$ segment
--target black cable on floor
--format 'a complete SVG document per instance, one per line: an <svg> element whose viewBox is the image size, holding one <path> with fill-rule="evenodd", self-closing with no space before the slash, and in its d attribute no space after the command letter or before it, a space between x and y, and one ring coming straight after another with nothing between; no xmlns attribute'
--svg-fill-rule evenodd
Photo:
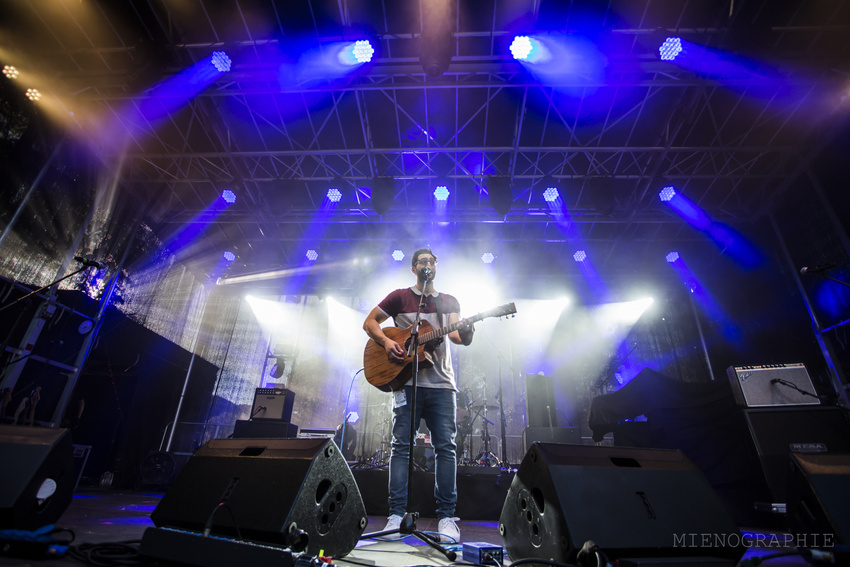
<svg viewBox="0 0 850 567"><path fill-rule="evenodd" d="M142 565L147 559L139 554L139 548L140 540L127 541L95 544L85 543L69 548L67 555L79 561L100 567L108 567L128 565Z"/></svg>

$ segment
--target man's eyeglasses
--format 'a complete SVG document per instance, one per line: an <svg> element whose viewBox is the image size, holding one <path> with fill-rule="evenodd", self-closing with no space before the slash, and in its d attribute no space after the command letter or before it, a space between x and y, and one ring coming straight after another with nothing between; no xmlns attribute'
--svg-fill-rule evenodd
<svg viewBox="0 0 850 567"><path fill-rule="evenodd" d="M435 259L419 259L417 262L418 265L425 265L430 264L435 266L437 262Z"/></svg>

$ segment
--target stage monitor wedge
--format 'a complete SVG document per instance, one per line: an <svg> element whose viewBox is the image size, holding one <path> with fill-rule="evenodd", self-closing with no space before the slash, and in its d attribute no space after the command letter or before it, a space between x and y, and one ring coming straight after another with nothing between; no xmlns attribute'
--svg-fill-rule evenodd
<svg viewBox="0 0 850 567"><path fill-rule="evenodd" d="M843 408L824 406L803 406L799 407L765 408L748 409L743 411L749 432L768 488L775 503L787 503L787 490L789 463L791 456L795 454L837 454L850 453L850 421Z"/></svg>
<svg viewBox="0 0 850 567"><path fill-rule="evenodd" d="M700 470L681 451L534 443L525 456L509 489L500 518L499 527L504 546L511 558L540 558L573 564L584 543L592 540L610 559L642 557L713 557L737 562L745 551L738 528Z"/></svg>
<svg viewBox="0 0 850 567"><path fill-rule="evenodd" d="M850 544L850 458L850 454L793 454L791 458L789 476L787 512L788 526L791 533L795 535L795 544L799 547L830 547Z"/></svg>
<svg viewBox="0 0 850 567"><path fill-rule="evenodd" d="M326 556L341 557L353 550L368 522L365 507L351 471L334 442L326 439L212 439L192 456L151 515L154 526L180 529L200 533L209 527L212 535L271 544L317 555L322 550Z"/></svg>
<svg viewBox="0 0 850 567"><path fill-rule="evenodd" d="M0 482L0 528L7 529L33 530L56 522L71 503L77 479L73 454L73 444L68 429L54 429L28 426L0 425Z"/></svg>

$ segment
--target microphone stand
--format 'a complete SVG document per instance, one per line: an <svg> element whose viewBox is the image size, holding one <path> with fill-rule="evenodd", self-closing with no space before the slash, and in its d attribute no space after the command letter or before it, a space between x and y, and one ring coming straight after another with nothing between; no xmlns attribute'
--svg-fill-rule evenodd
<svg viewBox="0 0 850 567"><path fill-rule="evenodd" d="M775 378L771 380L771 384L779 384L793 389L797 391L801 394L815 398L821 400L824 398L801 389L795 384L783 379Z"/></svg>
<svg viewBox="0 0 850 567"><path fill-rule="evenodd" d="M828 275L826 273L820 272L819 275L823 278L833 281L842 285L850 287L850 283L838 279Z"/></svg>
<svg viewBox="0 0 850 567"><path fill-rule="evenodd" d="M442 553L448 560L454 562L457 558L456 552L443 548L432 536L421 531L416 528L417 512L410 512L412 505L412 489L414 466L414 449L416 434L416 428L414 423L416 403L417 383L419 368L419 329L422 310L425 302L426 290L430 280L424 275L422 289L415 319L411 329L411 335L407 354L412 357L411 396L408 401L410 421L408 445L407 498L406 512L402 519L399 529L372 533L363 535L360 539L369 539L397 533L404 535L414 535L426 544Z"/></svg>

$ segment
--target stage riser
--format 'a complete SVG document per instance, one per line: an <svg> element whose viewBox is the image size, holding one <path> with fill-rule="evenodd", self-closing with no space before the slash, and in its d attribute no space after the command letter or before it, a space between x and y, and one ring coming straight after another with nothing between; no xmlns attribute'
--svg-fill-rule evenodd
<svg viewBox="0 0 850 567"><path fill-rule="evenodd" d="M463 520L498 521L508 490L513 479L513 474L502 473L500 469L484 467L460 467L458 471L457 484L458 498L456 516ZM359 470L355 469L353 473L369 516L388 516L388 469ZM434 518L436 514L434 496L434 473L414 471L412 511L418 512L421 517Z"/></svg>

